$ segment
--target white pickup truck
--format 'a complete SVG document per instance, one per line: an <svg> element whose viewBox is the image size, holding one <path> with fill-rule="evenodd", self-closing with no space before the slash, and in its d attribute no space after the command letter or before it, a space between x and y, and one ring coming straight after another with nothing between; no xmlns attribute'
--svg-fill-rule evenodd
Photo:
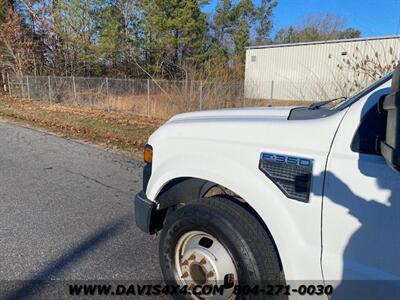
<svg viewBox="0 0 400 300"><path fill-rule="evenodd" d="M300 293L324 299L400 299L400 85L400 66L394 71L349 99L343 99L337 104L320 102L307 107L285 108L246 108L196 112L177 115L152 134L144 151L145 162L142 192L135 197L135 215L137 227L150 234L161 232L159 250L161 268L166 282L192 287L219 283L225 287L223 298L268 298L269 292L258 296L249 289L240 290L246 294L238 294L238 287L265 285L284 298L291 298ZM202 299L221 298L221 296L193 296ZM284 293L273 288L281 284L285 286Z"/></svg>

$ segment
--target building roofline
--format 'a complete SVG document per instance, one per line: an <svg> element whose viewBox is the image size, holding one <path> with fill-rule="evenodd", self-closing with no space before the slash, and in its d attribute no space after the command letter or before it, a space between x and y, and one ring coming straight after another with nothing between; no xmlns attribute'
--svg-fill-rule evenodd
<svg viewBox="0 0 400 300"><path fill-rule="evenodd" d="M354 42L367 41L374 40L395 39L400 39L400 35L389 35L391 36L370 37L360 38L348 39L330 40L324 41L304 42L296 43L276 44L266 45L254 46L246 47L246 50L252 50L270 48L291 47L307 45L313 45L326 44L339 43Z"/></svg>

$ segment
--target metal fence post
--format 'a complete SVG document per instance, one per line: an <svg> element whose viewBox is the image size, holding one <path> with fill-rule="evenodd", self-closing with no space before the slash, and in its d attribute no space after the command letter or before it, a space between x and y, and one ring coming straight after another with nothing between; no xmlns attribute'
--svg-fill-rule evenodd
<svg viewBox="0 0 400 300"><path fill-rule="evenodd" d="M244 89L244 84L240 85L242 86L239 86L240 90L240 94L242 98L243 103L243 107L247 106L246 105L246 103L245 99L246 101Z"/></svg>
<svg viewBox="0 0 400 300"><path fill-rule="evenodd" d="M107 109L109 113L111 111L110 104L109 89L109 82L108 77L105 78L106 86L106 93Z"/></svg>
<svg viewBox="0 0 400 300"><path fill-rule="evenodd" d="M49 75L48 78L48 89L49 97L49 101L50 105L52 103L51 88L51 79Z"/></svg>
<svg viewBox="0 0 400 300"><path fill-rule="evenodd" d="M5 75L3 71L2 73L2 77L3 91L6 92L7 92L7 89L5 79Z"/></svg>
<svg viewBox="0 0 400 300"><path fill-rule="evenodd" d="M12 97L12 94L10 82L9 73L7 73L8 88L9 92L9 96Z"/></svg>
<svg viewBox="0 0 400 300"><path fill-rule="evenodd" d="M75 76L72 76L73 89L74 97L74 102L76 106L77 103L77 98L76 89Z"/></svg>
<svg viewBox="0 0 400 300"><path fill-rule="evenodd" d="M135 95L135 80L133 79L131 80L132 86L132 94Z"/></svg>
<svg viewBox="0 0 400 300"><path fill-rule="evenodd" d="M274 89L274 80L272 80L271 83L271 92L270 99L272 100L273 99Z"/></svg>
<svg viewBox="0 0 400 300"><path fill-rule="evenodd" d="M150 79L147 79L147 115L149 118L150 114Z"/></svg>
<svg viewBox="0 0 400 300"><path fill-rule="evenodd" d="M199 108L200 112L202 110L203 100L203 83L204 82L200 81L199 92Z"/></svg>
<svg viewBox="0 0 400 300"><path fill-rule="evenodd" d="M26 76L27 91L28 99L29 100L31 100L30 95L29 79L29 76Z"/></svg>

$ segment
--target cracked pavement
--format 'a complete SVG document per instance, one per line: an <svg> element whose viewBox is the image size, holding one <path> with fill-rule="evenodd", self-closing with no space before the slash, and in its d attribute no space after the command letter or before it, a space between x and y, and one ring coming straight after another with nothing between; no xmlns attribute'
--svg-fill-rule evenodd
<svg viewBox="0 0 400 300"><path fill-rule="evenodd" d="M59 279L66 280L157 280L161 278L158 260L157 239L146 235L135 227L132 197L141 189L142 163L136 160L104 151L98 147L62 138L51 134L5 122L0 123L0 280L24 280L28 282L39 280Z"/></svg>

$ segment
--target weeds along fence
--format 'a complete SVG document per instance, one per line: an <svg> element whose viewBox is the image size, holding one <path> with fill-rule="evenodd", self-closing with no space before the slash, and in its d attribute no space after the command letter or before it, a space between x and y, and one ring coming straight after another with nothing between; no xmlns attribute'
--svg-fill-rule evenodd
<svg viewBox="0 0 400 300"><path fill-rule="evenodd" d="M244 100L244 88L243 83L224 83L193 81L173 81L142 79L122 79L100 78L41 76L31 76L15 77L9 76L8 83L10 96L31 100L46 101L50 103L61 103L65 105L81 106L110 111L120 111L160 118L167 118L177 113L211 109L260 105L265 105L268 101L258 101L254 104Z"/></svg>
<svg viewBox="0 0 400 300"><path fill-rule="evenodd" d="M355 86L340 81L324 82L302 82L282 81L230 83L193 81L175 81L143 79L127 79L75 77L35 76L7 76L7 80L3 75L3 82L7 85L10 96L31 100L46 101L50 103L61 103L65 105L78 106L104 110L126 112L134 114L166 119L178 113L202 110L226 108L263 106L272 105L304 105L305 103L351 95L357 90L361 89L365 85ZM369 82L365 82L366 87Z"/></svg>

